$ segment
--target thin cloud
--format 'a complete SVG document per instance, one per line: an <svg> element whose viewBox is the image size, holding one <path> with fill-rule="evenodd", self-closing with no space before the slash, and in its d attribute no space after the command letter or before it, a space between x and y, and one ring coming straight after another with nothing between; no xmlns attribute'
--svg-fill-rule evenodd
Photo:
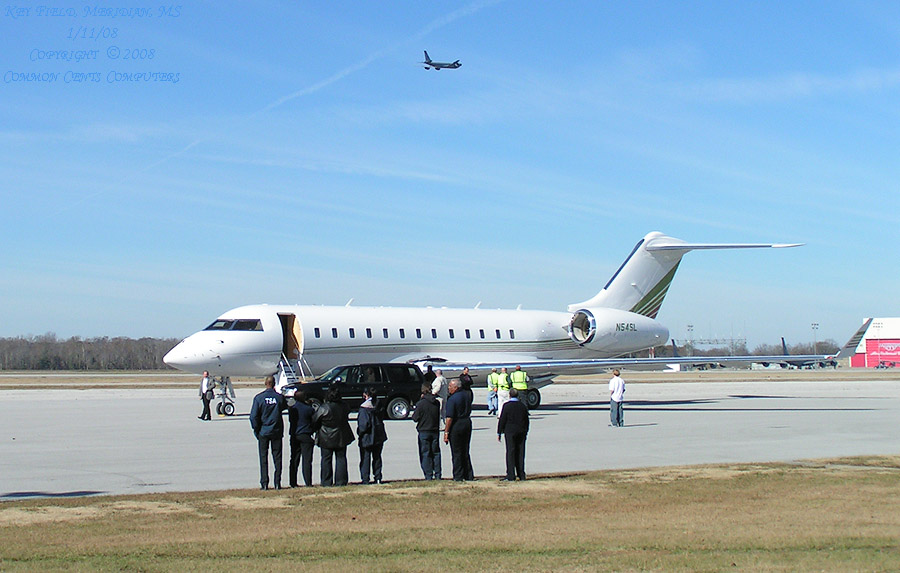
<svg viewBox="0 0 900 573"><path fill-rule="evenodd" d="M339 157L313 157L305 155L286 159L276 159L268 157L264 159L234 155L210 154L199 154L194 157L199 160L236 165L250 165L264 167L302 170L314 172L349 174L363 174L377 177L417 181L442 182L451 182L452 178L436 172L429 172L390 167L383 163L365 162L353 158Z"/></svg>
<svg viewBox="0 0 900 573"><path fill-rule="evenodd" d="M737 103L746 104L760 102L777 102L823 96L880 92L895 89L900 83L900 69L865 69L842 76L829 76L817 74L800 73L768 78L750 78L718 79L698 82L673 87L674 94L685 99L722 103Z"/></svg>
<svg viewBox="0 0 900 573"><path fill-rule="evenodd" d="M245 123L292 100L317 92L369 66L374 62L403 47L412 42L420 40L429 34L462 18L473 14L485 8L499 3L504 0L481 0L467 5L431 22L412 36L391 46L376 51L357 63L341 70L329 77L297 91L279 98L262 108L244 117L239 123ZM122 180L120 184L124 183L162 165L201 144L212 139L212 135L195 140L183 148L168 155L142 168L136 170L128 177ZM73 203L63 207L54 212L51 216L57 216L103 194L105 191L101 190L84 197Z"/></svg>

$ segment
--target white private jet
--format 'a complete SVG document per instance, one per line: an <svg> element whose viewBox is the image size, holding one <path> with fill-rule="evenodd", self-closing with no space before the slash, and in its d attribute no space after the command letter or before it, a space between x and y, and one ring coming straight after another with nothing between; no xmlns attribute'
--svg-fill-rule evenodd
<svg viewBox="0 0 900 573"><path fill-rule="evenodd" d="M799 244L696 244L651 231L639 243L597 296L568 307L568 312L530 310L369 307L252 304L227 311L205 329L189 336L167 353L163 362L181 370L199 374L206 370L215 376L264 376L277 373L291 363L304 374L317 375L337 365L394 362L432 364L450 374L468 365L478 377L491 368L522 366L532 378L526 400L534 408L541 401L537 389L551 383L553 377L565 373L601 372L613 367L662 367L674 363L690 364L696 357L630 358L623 356L668 343L668 329L655 319L683 255L691 250L795 247ZM743 357L718 357L718 362L759 362L771 357Z"/></svg>

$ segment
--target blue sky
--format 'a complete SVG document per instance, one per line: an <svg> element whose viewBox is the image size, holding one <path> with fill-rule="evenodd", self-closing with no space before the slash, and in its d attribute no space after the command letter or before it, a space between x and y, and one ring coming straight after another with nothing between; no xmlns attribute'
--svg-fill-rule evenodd
<svg viewBox="0 0 900 573"><path fill-rule="evenodd" d="M658 317L682 340L693 323L695 337L746 337L749 344L812 341L811 322L820 324L816 337L844 342L865 316L897 316L900 154L900 7L894 2L482 2L315 2L182 4L176 14L140 13L138 4L89 5L116 10L87 14L83 3L59 3L63 16L38 14L39 3L4 5L0 25L3 42L0 90L0 337L54 332L59 336L186 336L231 307L255 303L469 306L558 310L596 294L642 235L654 229L693 242L805 242L805 247L787 250L688 253ZM420 64L423 48L436 60L462 60L460 70L425 71ZM99 81L72 82L74 72L95 74Z"/></svg>

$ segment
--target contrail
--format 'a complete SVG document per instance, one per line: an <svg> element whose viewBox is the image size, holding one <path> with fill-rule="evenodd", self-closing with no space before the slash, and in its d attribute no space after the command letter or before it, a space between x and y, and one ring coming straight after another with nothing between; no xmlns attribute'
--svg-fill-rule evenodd
<svg viewBox="0 0 900 573"><path fill-rule="evenodd" d="M374 62L410 43L420 40L435 30L450 24L459 19L477 12L485 8L499 3L504 0L485 0L478 2L474 2L449 14L434 20L409 38L392 46L379 50L368 56L356 64L338 72L326 79L303 89L278 99L253 115L273 109L289 101L318 91L338 81L351 74L367 67Z"/></svg>
<svg viewBox="0 0 900 573"><path fill-rule="evenodd" d="M251 120L259 115L272 110L290 101L319 91L333 84L354 73L366 68L374 62L388 55L413 42L420 40L429 34L460 19L478 12L483 9L500 3L505 0L482 0L471 3L448 14L432 21L409 38L390 46L376 51L355 64L339 71L329 77L304 88L282 97L262 108L249 114L242 119L241 123ZM120 185L139 175L159 166L183 154L192 148L206 141L212 140L214 136L208 136L194 141L182 148L136 171L132 171L129 175L121 180ZM106 192L102 190L86 196L75 202L54 212L54 216L78 206Z"/></svg>

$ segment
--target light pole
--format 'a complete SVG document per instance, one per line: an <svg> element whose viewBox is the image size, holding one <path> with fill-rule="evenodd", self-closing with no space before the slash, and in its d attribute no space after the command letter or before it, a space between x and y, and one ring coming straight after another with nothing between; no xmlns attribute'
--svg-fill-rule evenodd
<svg viewBox="0 0 900 573"><path fill-rule="evenodd" d="M687 328L689 339L689 356L693 356L693 332L694 326L693 324L689 324L688 323Z"/></svg>
<svg viewBox="0 0 900 573"><path fill-rule="evenodd" d="M814 354L818 354L817 349L817 331L819 328L819 324L818 322L814 322L810 324L814 335Z"/></svg>

